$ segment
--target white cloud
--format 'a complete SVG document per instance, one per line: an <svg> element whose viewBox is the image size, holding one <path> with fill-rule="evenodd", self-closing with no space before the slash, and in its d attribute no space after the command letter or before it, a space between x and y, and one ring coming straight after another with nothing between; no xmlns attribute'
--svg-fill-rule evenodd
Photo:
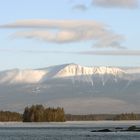
<svg viewBox="0 0 140 140"><path fill-rule="evenodd" d="M78 41L80 38L76 32L72 31L67 31L63 30L63 31L56 32L44 31L39 31L23 32L19 32L14 34L14 36L19 37L24 37L29 39L34 38L40 40L51 42L56 43L64 43Z"/></svg>
<svg viewBox="0 0 140 140"><path fill-rule="evenodd" d="M73 9L75 10L82 11L86 11L88 8L86 5L82 4L78 4L74 6Z"/></svg>
<svg viewBox="0 0 140 140"><path fill-rule="evenodd" d="M0 49L0 52L4 52L17 53L40 53L45 54L43 53L50 54L66 54L70 55L68 54L83 55L97 55L112 56L140 56L140 50L128 50L124 49L122 50L123 49L117 50L112 50L108 51L106 50L100 51L102 50L98 51L86 51L72 52L64 51L56 50L52 50L52 51L44 49L38 50L34 50L26 49L28 50L14 49Z"/></svg>
<svg viewBox="0 0 140 140"><path fill-rule="evenodd" d="M110 8L111 7L126 8L134 8L138 7L138 0L92 0L93 5L99 6L102 7Z"/></svg>
<svg viewBox="0 0 140 140"><path fill-rule="evenodd" d="M84 28L82 27L86 28L90 28L88 29L97 27L100 28L98 27L105 25L102 23L100 23L96 21L92 21L88 20L90 21L80 20L49 20L45 19L43 20L37 19L33 19L35 20L25 20L17 21L13 23L2 25L0 25L1 28L43 28L56 29L54 28L59 29L69 29Z"/></svg>
<svg viewBox="0 0 140 140"><path fill-rule="evenodd" d="M105 51L89 51L77 52L77 54L90 55L105 55L110 56L108 55L115 56L140 56L140 50L117 50L113 51L115 50L108 51L104 50Z"/></svg>
<svg viewBox="0 0 140 140"><path fill-rule="evenodd" d="M124 36L114 33L110 28L110 27L100 22L95 21L75 20L21 20L23 21L18 21L14 23L2 25L1 24L0 28L16 28L20 29L22 28L29 29L33 29L22 32L18 32L14 34L17 37L19 37L31 39L35 39L52 42L55 43L70 43L84 41L92 41L94 45L93 44L94 47L103 48L122 48L121 42L124 40Z"/></svg>

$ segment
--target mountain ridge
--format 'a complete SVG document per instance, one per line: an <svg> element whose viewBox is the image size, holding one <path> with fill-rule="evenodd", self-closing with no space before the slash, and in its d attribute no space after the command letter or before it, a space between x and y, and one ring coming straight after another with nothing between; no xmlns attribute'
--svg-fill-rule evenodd
<svg viewBox="0 0 140 140"><path fill-rule="evenodd" d="M22 70L18 69L14 69L1 72L0 73L0 83L6 83L6 82L11 84L14 83L36 83L44 80L41 79L61 78L66 78L76 76L80 76L93 75L97 74L102 75L109 74L115 76L117 76L125 74L125 71L122 70L118 68L110 67L87 67L72 63L68 64L64 64L60 65L52 66L46 68L36 69L37 70L28 69Z"/></svg>

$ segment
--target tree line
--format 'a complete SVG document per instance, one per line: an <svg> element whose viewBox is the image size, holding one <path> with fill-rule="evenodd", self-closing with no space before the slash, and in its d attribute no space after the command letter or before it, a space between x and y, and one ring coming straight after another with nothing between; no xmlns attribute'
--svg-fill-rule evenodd
<svg viewBox="0 0 140 140"><path fill-rule="evenodd" d="M97 114L79 115L65 114L64 109L59 107L55 108L47 107L42 106L44 105L33 105L29 107L25 107L23 114L18 113L16 112L4 111L0 111L0 120L1 122L12 121L35 122L56 122L73 121L91 121L108 120L140 120L140 114L131 113L113 114Z"/></svg>
<svg viewBox="0 0 140 140"><path fill-rule="evenodd" d="M140 120L140 114L128 113L122 113L124 114L116 115L114 119L115 120Z"/></svg>
<svg viewBox="0 0 140 140"><path fill-rule="evenodd" d="M0 120L1 122L14 121L22 121L22 114L16 112L4 111L0 111Z"/></svg>
<svg viewBox="0 0 140 140"><path fill-rule="evenodd" d="M0 111L0 120L1 122L14 121L18 121L22 122L20 121L27 122L64 122L65 120L65 114L64 109L59 107L55 108L49 108L51 107L46 108L42 105L33 105L30 107L25 107L23 114L18 113L16 112L4 111Z"/></svg>
<svg viewBox="0 0 140 140"><path fill-rule="evenodd" d="M82 115L78 115L66 114L65 117L67 121L94 121L109 120L117 120L115 121L120 120L140 120L140 114L130 113L123 113L121 114L94 114Z"/></svg>
<svg viewBox="0 0 140 140"><path fill-rule="evenodd" d="M77 115L67 114L65 115L66 119L66 120L71 121L91 121L106 120L113 120L113 118L117 115L111 114L93 114L81 115Z"/></svg>

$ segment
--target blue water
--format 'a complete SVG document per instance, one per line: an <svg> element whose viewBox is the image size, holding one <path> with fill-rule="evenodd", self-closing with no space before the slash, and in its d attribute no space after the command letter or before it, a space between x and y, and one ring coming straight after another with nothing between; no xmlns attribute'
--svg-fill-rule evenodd
<svg viewBox="0 0 140 140"><path fill-rule="evenodd" d="M115 132L103 133L91 132L92 130L106 128L111 128L111 129L119 126L122 127L127 127L133 125L140 126L140 122L68 122L64 123L0 123L0 140L140 140L140 132Z"/></svg>

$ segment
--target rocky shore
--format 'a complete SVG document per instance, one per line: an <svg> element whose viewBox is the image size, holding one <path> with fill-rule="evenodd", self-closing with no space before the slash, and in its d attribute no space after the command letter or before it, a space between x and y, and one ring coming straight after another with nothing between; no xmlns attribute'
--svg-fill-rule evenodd
<svg viewBox="0 0 140 140"><path fill-rule="evenodd" d="M93 130L90 132L140 132L140 127L132 126L129 127L126 129L127 128L117 127L114 129L108 129L108 128L97 130Z"/></svg>

